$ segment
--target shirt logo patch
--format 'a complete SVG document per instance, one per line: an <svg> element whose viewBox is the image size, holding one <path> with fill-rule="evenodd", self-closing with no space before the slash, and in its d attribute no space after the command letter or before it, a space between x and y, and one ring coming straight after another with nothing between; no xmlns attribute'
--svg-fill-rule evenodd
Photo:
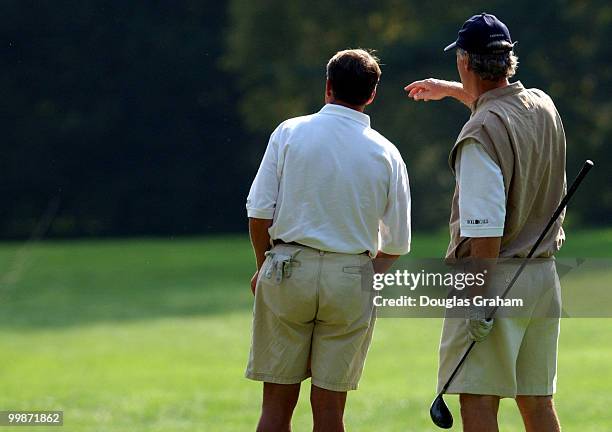
<svg viewBox="0 0 612 432"><path fill-rule="evenodd" d="M486 219L467 219L466 222L469 225L477 225L488 224L490 220Z"/></svg>

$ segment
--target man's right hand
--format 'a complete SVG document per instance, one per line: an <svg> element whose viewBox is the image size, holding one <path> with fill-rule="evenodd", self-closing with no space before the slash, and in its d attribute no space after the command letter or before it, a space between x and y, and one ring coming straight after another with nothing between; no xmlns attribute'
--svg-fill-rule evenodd
<svg viewBox="0 0 612 432"><path fill-rule="evenodd" d="M372 260L373 268L375 273L385 273L392 267L394 263L401 255L393 255L387 254L379 250L377 254L373 261Z"/></svg>
<svg viewBox="0 0 612 432"><path fill-rule="evenodd" d="M442 80L433 78L429 78L423 80L415 81L404 88L405 91L408 92L408 97L410 97L416 101L421 100L425 101L434 100L440 100L446 97L452 97L458 100L468 106L472 104L475 98L464 90L462 84L458 82Z"/></svg>
<svg viewBox="0 0 612 432"><path fill-rule="evenodd" d="M408 96L415 100L421 100L425 101L432 100L440 100L451 95L451 86L459 84L448 81L431 78L423 80L415 81L404 88L404 90L408 92Z"/></svg>

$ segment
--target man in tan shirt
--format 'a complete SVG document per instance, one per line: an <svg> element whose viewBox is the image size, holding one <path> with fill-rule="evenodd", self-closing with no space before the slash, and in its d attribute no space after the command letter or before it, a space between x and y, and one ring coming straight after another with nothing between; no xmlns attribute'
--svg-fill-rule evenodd
<svg viewBox="0 0 612 432"><path fill-rule="evenodd" d="M450 220L451 239L446 259L508 259L525 257L565 193L565 138L561 120L550 97L540 90L524 88L520 82L510 83L518 63L508 28L493 15L485 13L471 17L463 26L456 41L444 50L456 50L461 83L430 79L412 83L405 88L414 100L439 100L450 95L470 107L472 114L460 133L450 154L449 163L457 178ZM558 277L552 257L564 240L561 215L534 255L538 260L527 266L513 290L522 293L528 305L528 313L517 317L486 320L483 311L472 309L466 319L446 318L440 344L439 390L447 380L467 347L473 340L478 343L446 392L459 395L464 431L498 431L497 414L500 397L515 397L527 431L560 431L552 398L556 385L556 366L559 319L539 313L546 300L558 306L560 302ZM504 288L518 264L502 264L501 278L492 279L493 288Z"/></svg>

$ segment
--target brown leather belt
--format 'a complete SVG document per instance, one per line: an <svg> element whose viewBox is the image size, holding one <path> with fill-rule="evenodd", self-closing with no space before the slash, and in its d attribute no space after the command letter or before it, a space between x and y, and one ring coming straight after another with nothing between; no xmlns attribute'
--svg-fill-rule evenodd
<svg viewBox="0 0 612 432"><path fill-rule="evenodd" d="M281 239L272 239L271 241L273 245L280 245L278 244L286 245L290 245L295 246L304 247L312 249L319 251L320 250L309 246L307 246L297 242L286 242ZM368 255L368 254L367 250L363 252L356 255L360 255L363 254Z"/></svg>

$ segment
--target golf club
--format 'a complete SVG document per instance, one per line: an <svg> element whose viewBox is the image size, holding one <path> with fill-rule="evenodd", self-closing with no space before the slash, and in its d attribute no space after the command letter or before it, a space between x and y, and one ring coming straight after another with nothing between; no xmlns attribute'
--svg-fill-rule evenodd
<svg viewBox="0 0 612 432"><path fill-rule="evenodd" d="M528 254L523 260L512 279L500 298L505 298L508 293L513 286L528 262L535 252L537 248L572 197L586 175L595 164L590 160L586 160L584 164L546 226L533 246ZM448 429L452 427L453 423L453 417L443 398L444 394L476 343L473 340L460 360L440 392L433 401L430 408L430 415L434 424L443 429ZM488 315L487 319L491 319L497 310L496 306Z"/></svg>

